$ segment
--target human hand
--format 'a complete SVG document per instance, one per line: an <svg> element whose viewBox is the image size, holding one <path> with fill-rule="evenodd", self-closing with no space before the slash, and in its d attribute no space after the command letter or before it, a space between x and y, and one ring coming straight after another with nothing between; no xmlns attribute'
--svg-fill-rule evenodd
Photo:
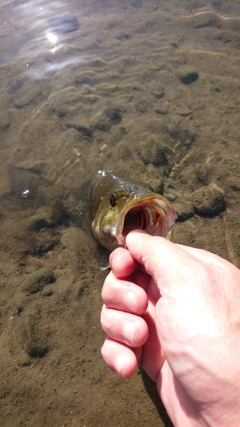
<svg viewBox="0 0 240 427"><path fill-rule="evenodd" d="M101 317L102 326L108 337L102 348L102 355L109 367L123 377L128 377L134 374L138 365L142 366L149 376L156 381L159 393L175 426L240 426L240 271L230 263L211 253L201 250L174 244L163 238L150 236L142 232L134 231L127 236L128 251L119 247L110 256L111 271L106 279L102 290L103 306Z"/></svg>

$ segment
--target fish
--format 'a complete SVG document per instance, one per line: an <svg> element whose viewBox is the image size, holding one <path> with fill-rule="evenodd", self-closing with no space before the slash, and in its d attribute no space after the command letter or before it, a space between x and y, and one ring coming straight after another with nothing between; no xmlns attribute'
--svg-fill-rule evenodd
<svg viewBox="0 0 240 427"><path fill-rule="evenodd" d="M99 170L91 184L89 194L89 205L92 224L92 230L95 237L102 246L111 251L120 246L127 247L126 242L126 238L129 232L133 230L142 230L153 236L161 236L171 240L173 233L173 227L177 218L177 215L169 201L159 194L153 192L152 188L149 184L134 180L118 176L111 170Z"/></svg>

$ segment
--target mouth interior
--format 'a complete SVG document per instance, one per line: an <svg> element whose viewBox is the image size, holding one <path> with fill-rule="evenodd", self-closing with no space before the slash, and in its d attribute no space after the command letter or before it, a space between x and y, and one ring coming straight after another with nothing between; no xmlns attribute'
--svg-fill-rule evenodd
<svg viewBox="0 0 240 427"><path fill-rule="evenodd" d="M156 220L156 218L153 218L153 214L151 210L146 208L140 207L136 206L138 207L134 207L128 211L126 215L124 220L123 233L126 236L130 231L135 230L145 230L149 228ZM156 216L155 214L154 217Z"/></svg>

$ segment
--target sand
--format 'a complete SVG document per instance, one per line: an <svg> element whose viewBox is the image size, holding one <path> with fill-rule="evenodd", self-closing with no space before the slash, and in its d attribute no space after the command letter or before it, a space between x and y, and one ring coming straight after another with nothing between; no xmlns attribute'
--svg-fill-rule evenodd
<svg viewBox="0 0 240 427"><path fill-rule="evenodd" d="M179 215L174 234L174 241L214 252L239 266L240 258L239 211L240 207L239 58L240 2L166 1L155 0L119 1L72 1L65 10L64 2L1 2L0 45L0 137L0 195L9 192L7 174L10 166L28 169L54 183L45 188L41 180L32 201L23 208L15 196L0 204L0 319L1 397L0 426L35 426L138 427L171 425L158 397L155 385L140 371L130 380L122 380L109 371L102 360L100 350L104 337L99 320L101 305L101 286L107 273L99 270L100 255L90 230L86 195L88 183L99 169L111 169L120 174L152 183L154 189L163 189L164 195L170 199ZM57 34L57 40L48 36L48 20L55 15L74 15L79 23L79 30ZM217 188L223 201L215 211L196 210L192 203L198 190L212 206L214 202L204 188Z"/></svg>

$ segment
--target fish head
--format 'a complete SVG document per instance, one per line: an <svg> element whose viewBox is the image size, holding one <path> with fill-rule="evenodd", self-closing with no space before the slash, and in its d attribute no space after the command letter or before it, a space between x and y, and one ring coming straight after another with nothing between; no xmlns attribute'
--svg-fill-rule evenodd
<svg viewBox="0 0 240 427"><path fill-rule="evenodd" d="M148 185L132 182L113 176L117 179L112 185L105 189L99 197L98 206L92 218L92 226L93 232L96 238L102 245L111 250L119 246L126 247L126 238L128 233L133 230L142 230L153 236L159 236L171 238L172 228L176 220L177 216L169 201L162 196L151 191Z"/></svg>

